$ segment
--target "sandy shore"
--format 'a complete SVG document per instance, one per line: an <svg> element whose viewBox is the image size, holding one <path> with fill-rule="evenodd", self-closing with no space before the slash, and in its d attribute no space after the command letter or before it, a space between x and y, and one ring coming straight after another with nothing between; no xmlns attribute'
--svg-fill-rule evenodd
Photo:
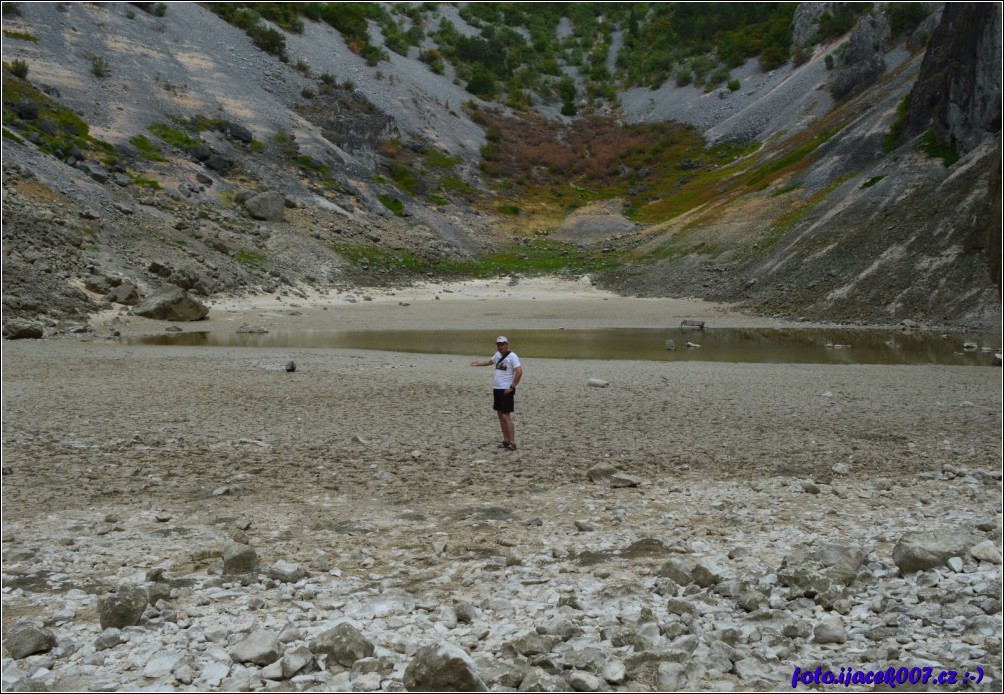
<svg viewBox="0 0 1004 694"><path fill-rule="evenodd" d="M558 596L572 590L585 606L578 627L595 634L603 625L633 623L647 607L665 624L676 618L652 586L666 557L682 554L726 566L729 575L763 581L795 550L828 541L852 544L866 552L871 573L900 581L890 555L907 531L984 527L999 546L1001 522L1001 371L982 367L781 365L538 360L526 365L515 416L519 451L498 450L499 428L490 407L490 371L467 367L467 357L326 349L278 349L127 346L108 336L162 332L168 324L108 314L90 338L8 342L3 347L4 636L23 618L49 625L69 648L18 660L21 673L54 687L187 686L182 676L146 677L143 659L166 648L195 658L193 687L212 689L197 633L204 622L228 621L228 639L295 621L304 635L345 618L366 632L393 668L376 680L380 689L398 689L408 657L431 639L447 639L498 662L515 632L558 613ZM683 318L702 318L724 327L770 324L703 302L620 298L587 286L524 280L324 297L299 296L215 303L199 330L234 330L245 324L284 329L483 328L489 336L515 328L675 325ZM196 589L177 590L171 608L185 626L164 631L154 614L129 637L133 649L95 652L97 596L123 582L143 582L155 568L176 579L194 577ZM266 592L257 612L246 612L255 595L234 593L226 610L199 593L217 586L221 548L235 539L255 547L264 565L285 560L309 569L310 600ZM757 675L709 668L692 687L775 687L790 664L824 656L839 664L874 662L881 645L865 638L864 619L850 608L837 615L851 638L821 650L809 636L767 656L750 640L749 656L774 664ZM948 648L952 658L978 659L999 672L1000 656L947 631L900 646L903 659ZM416 602L432 611L466 601L477 606L490 634L474 639L470 623L424 626ZM389 590L407 592L413 605L405 615L360 613L356 607ZM649 689L666 684L657 665L639 665L621 682L605 681L604 688ZM637 486L615 488L588 480L586 472L601 462L633 477ZM356 671L331 669L310 687L359 686ZM1000 586L1000 567L966 558L967 573ZM227 665L227 677L268 689L254 666ZM831 613L810 605L786 608L810 626ZM656 542L658 551L631 557L621 551L641 541ZM615 600L607 592L620 583L636 586ZM744 612L726 616L709 607L719 622L742 621ZM587 386L590 376L610 382L606 389ZM849 601L874 599L874 585ZM494 597L512 609L492 611Z"/></svg>

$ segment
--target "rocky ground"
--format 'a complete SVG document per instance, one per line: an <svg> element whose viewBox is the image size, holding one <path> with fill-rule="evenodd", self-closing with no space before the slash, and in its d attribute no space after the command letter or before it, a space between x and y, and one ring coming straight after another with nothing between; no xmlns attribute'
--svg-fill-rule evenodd
<svg viewBox="0 0 1004 694"><path fill-rule="evenodd" d="M342 350L134 346L114 336L162 332L167 324L108 312L89 335L3 344L3 686L5 690L329 690L476 689L537 691L790 689L794 670L925 668L984 673L975 690L993 691L1001 682L1001 397L998 372L979 367L774 365L527 360L516 416L519 451L502 451L488 400L488 371L466 367L470 357ZM567 327L651 325L653 318L706 317L725 323L752 320L708 304L619 298L589 288L522 283L517 286L431 288L322 302L290 297L214 304L205 328L235 331L248 324L281 329L413 326L485 329L487 349L497 331L536 327L559 316Z"/></svg>

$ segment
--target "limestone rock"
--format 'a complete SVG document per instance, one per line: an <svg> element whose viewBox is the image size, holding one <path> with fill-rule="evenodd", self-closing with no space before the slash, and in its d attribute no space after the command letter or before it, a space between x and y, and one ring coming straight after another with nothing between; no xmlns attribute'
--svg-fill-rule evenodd
<svg viewBox="0 0 1004 694"><path fill-rule="evenodd" d="M305 577L307 573L305 569L298 564L291 563L281 560L272 565L265 573L270 578L284 582L295 582Z"/></svg>
<svg viewBox="0 0 1004 694"><path fill-rule="evenodd" d="M99 599L98 604L99 619L102 629L121 628L138 624L148 603L148 593L146 589L136 586L122 585L116 593Z"/></svg>
<svg viewBox="0 0 1004 694"><path fill-rule="evenodd" d="M236 663L251 663L262 666L272 664L281 657L281 646L276 635L266 630L258 630L236 645L230 650L230 655Z"/></svg>
<svg viewBox="0 0 1004 694"><path fill-rule="evenodd" d="M56 644L56 636L52 631L29 624L21 624L14 627L9 634L4 644L11 657L16 660L35 654L49 652Z"/></svg>
<svg viewBox="0 0 1004 694"><path fill-rule="evenodd" d="M13 340L16 339L39 339L43 337L43 327L39 324L33 321L18 319L12 319L3 324L3 339Z"/></svg>
<svg viewBox="0 0 1004 694"><path fill-rule="evenodd" d="M177 321L196 321L204 319L208 315L209 309L178 286L169 285L154 293L134 307L132 312L136 315L158 320Z"/></svg>
<svg viewBox="0 0 1004 694"><path fill-rule="evenodd" d="M254 219L266 221L282 221L284 217L285 204L282 194L276 191L266 191L250 197L244 204L249 213Z"/></svg>
<svg viewBox="0 0 1004 694"><path fill-rule="evenodd" d="M445 641L419 648L405 670L403 681L405 688L409 691L487 691L487 687L477 672L475 664L468 654L453 644Z"/></svg>
<svg viewBox="0 0 1004 694"><path fill-rule="evenodd" d="M258 559L257 552L251 547L247 545L239 543L232 543L223 550L224 572L225 575L243 575L257 573L258 567Z"/></svg>
<svg viewBox="0 0 1004 694"><path fill-rule="evenodd" d="M360 631L347 622L343 622L323 633L310 642L310 648L313 653L328 655L329 660L350 668L356 661L373 655L375 647Z"/></svg>
<svg viewBox="0 0 1004 694"><path fill-rule="evenodd" d="M591 467L587 472L587 476L591 482L597 482L609 480L610 477L617 473L617 469L613 466L607 463L600 463Z"/></svg>
<svg viewBox="0 0 1004 694"><path fill-rule="evenodd" d="M1002 558L1001 553L996 544L990 540L986 540L971 547L969 551L971 556L981 561L985 561L999 565L1002 563Z"/></svg>
<svg viewBox="0 0 1004 694"><path fill-rule="evenodd" d="M816 625L813 631L815 643L820 644L836 643L839 644L848 642L848 636L839 619L829 619Z"/></svg>
<svg viewBox="0 0 1004 694"><path fill-rule="evenodd" d="M967 532L952 530L940 530L931 532L914 532L905 534L893 549L893 560L903 574L916 572L944 566L949 558L967 554L970 547L976 544L977 539Z"/></svg>

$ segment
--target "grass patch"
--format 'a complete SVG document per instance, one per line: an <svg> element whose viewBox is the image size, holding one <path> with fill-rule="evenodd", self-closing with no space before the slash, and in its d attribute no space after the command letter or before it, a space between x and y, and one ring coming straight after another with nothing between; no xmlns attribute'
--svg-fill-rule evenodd
<svg viewBox="0 0 1004 694"><path fill-rule="evenodd" d="M136 135L128 141L135 147L142 158L151 161L168 161L161 153L159 149L143 135Z"/></svg>
<svg viewBox="0 0 1004 694"><path fill-rule="evenodd" d="M522 210L518 205L510 204L501 204L496 207L496 211L500 213L500 214L516 216L520 214Z"/></svg>
<svg viewBox="0 0 1004 694"><path fill-rule="evenodd" d="M544 239L540 239L528 244L520 244L493 252L479 258L467 261L446 260L436 264L436 275L462 278L467 277L478 278L510 275L515 273L527 275L544 274L567 274L575 276L612 270L619 265L621 253L612 252Z"/></svg>
<svg viewBox="0 0 1004 694"><path fill-rule="evenodd" d="M234 255L234 260L240 264L251 268L260 269L265 267L267 263L266 254L255 251L245 250L237 250Z"/></svg>
<svg viewBox="0 0 1004 694"><path fill-rule="evenodd" d="M447 176L439 179L439 184L441 189L447 192L452 192L470 194L475 192L475 188L461 179Z"/></svg>
<svg viewBox="0 0 1004 694"><path fill-rule="evenodd" d="M156 180L150 179L138 174L131 174L130 176L135 186L142 188L147 188L151 190L159 190L162 188Z"/></svg>
<svg viewBox="0 0 1004 694"><path fill-rule="evenodd" d="M451 169L457 165L461 160L457 157L453 157L438 151L429 149L420 157L426 166L441 169Z"/></svg>
<svg viewBox="0 0 1004 694"><path fill-rule="evenodd" d="M332 250L356 266L374 269L406 271L416 273L425 273L432 270L432 265L428 262L410 252L350 243L335 243L331 245Z"/></svg>
<svg viewBox="0 0 1004 694"><path fill-rule="evenodd" d="M395 198L391 198L385 194L381 194L377 196L381 203L396 216L400 217L404 217L404 206L403 202Z"/></svg>
<svg viewBox="0 0 1004 694"><path fill-rule="evenodd" d="M921 135L918 144L918 148L930 156L941 159L945 167L949 168L959 160L959 154L956 148L952 146L943 144L938 141L932 131L928 131Z"/></svg>
<svg viewBox="0 0 1004 694"><path fill-rule="evenodd" d="M908 104L908 97L906 97L897 104L896 116L888 132L884 135L882 145L883 152L888 153L892 152L901 135L903 125L907 116Z"/></svg>
<svg viewBox="0 0 1004 694"><path fill-rule="evenodd" d="M870 178L861 184L860 188L865 189L869 188L873 186L885 177L883 175L879 175Z"/></svg>
<svg viewBox="0 0 1004 694"><path fill-rule="evenodd" d="M451 202L447 199L436 195L428 195L427 199L434 204L440 206L446 206Z"/></svg>
<svg viewBox="0 0 1004 694"><path fill-rule="evenodd" d="M4 29L3 32L4 37L15 40L19 40L37 43L38 38L32 34L27 32L22 32Z"/></svg>
<svg viewBox="0 0 1004 694"><path fill-rule="evenodd" d="M838 129L829 129L812 136L790 151L765 164L758 167L752 171L746 179L746 185L754 186L765 181L773 175L803 162L807 156L835 135Z"/></svg>
<svg viewBox="0 0 1004 694"><path fill-rule="evenodd" d="M771 194L771 197L778 197L784 195L797 189L801 187L801 183L795 182L782 187Z"/></svg>
<svg viewBox="0 0 1004 694"><path fill-rule="evenodd" d="M121 155L113 145L90 136L88 124L71 110L62 106L27 82L9 76L6 63L2 84L4 99L2 115L3 125L17 131L24 140L32 136L40 150L64 160L75 150L91 155L106 165L117 162ZM30 119L21 119L14 110L14 104L30 104L37 109L37 116Z"/></svg>
<svg viewBox="0 0 1004 694"><path fill-rule="evenodd" d="M157 122L147 127L149 131L165 143L174 148L184 151L201 144L201 142L192 135L175 127Z"/></svg>
<svg viewBox="0 0 1004 694"><path fill-rule="evenodd" d="M2 130L2 135L3 139L9 139L19 144L24 144L24 140L15 133L4 126Z"/></svg>

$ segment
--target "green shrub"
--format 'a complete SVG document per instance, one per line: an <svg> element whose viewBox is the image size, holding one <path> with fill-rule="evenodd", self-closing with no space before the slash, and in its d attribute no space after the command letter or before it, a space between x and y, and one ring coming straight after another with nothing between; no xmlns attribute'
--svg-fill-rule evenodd
<svg viewBox="0 0 1004 694"><path fill-rule="evenodd" d="M309 100L315 98L316 94L314 90L308 87L306 87L301 90L301 96L305 99Z"/></svg>
<svg viewBox="0 0 1004 694"><path fill-rule="evenodd" d="M234 260L242 265L259 269L264 267L267 263L267 259L264 253L248 250L238 250L234 255Z"/></svg>
<svg viewBox="0 0 1004 694"><path fill-rule="evenodd" d="M870 178L861 184L860 188L865 189L869 188L873 186L881 180L885 176L879 175Z"/></svg>
<svg viewBox="0 0 1004 694"><path fill-rule="evenodd" d="M22 32L4 29L3 34L6 38L31 42L36 44L38 40L36 36L27 32Z"/></svg>
<svg viewBox="0 0 1004 694"><path fill-rule="evenodd" d="M20 15L19 3L15 2L3 2L0 12L4 18L12 18Z"/></svg>
<svg viewBox="0 0 1004 694"><path fill-rule="evenodd" d="M110 73L110 67L106 59L101 56L93 56L91 59L91 71L94 76L100 78L106 78Z"/></svg>
<svg viewBox="0 0 1004 694"><path fill-rule="evenodd" d="M930 156L942 159L943 163L946 168L950 167L959 160L960 156L956 148L951 145L946 145L938 141L933 131L928 131L921 135L918 145L918 148Z"/></svg>
<svg viewBox="0 0 1004 694"><path fill-rule="evenodd" d="M128 140L137 150L140 156L145 159L151 161L166 161L166 159L160 152L158 148L143 135L137 135Z"/></svg>
<svg viewBox="0 0 1004 694"><path fill-rule="evenodd" d="M728 81L727 85L729 90L733 92L738 91L741 87L740 80L733 78Z"/></svg>
<svg viewBox="0 0 1004 694"><path fill-rule="evenodd" d="M26 79L29 71L29 67L26 61L19 59L14 59L10 65L10 72L15 76L21 79Z"/></svg>
<svg viewBox="0 0 1004 694"><path fill-rule="evenodd" d="M577 115L577 108L575 104L571 102L565 102L562 106L560 112L563 115L569 117L573 117Z"/></svg>
<svg viewBox="0 0 1004 694"><path fill-rule="evenodd" d="M402 201L396 198L391 198L385 194L380 194L378 197L379 201L396 216L403 217L404 213L404 205Z"/></svg>
<svg viewBox="0 0 1004 694"><path fill-rule="evenodd" d="M518 216L522 211L520 207L516 205L512 204L501 204L496 207L496 209L500 214Z"/></svg>

